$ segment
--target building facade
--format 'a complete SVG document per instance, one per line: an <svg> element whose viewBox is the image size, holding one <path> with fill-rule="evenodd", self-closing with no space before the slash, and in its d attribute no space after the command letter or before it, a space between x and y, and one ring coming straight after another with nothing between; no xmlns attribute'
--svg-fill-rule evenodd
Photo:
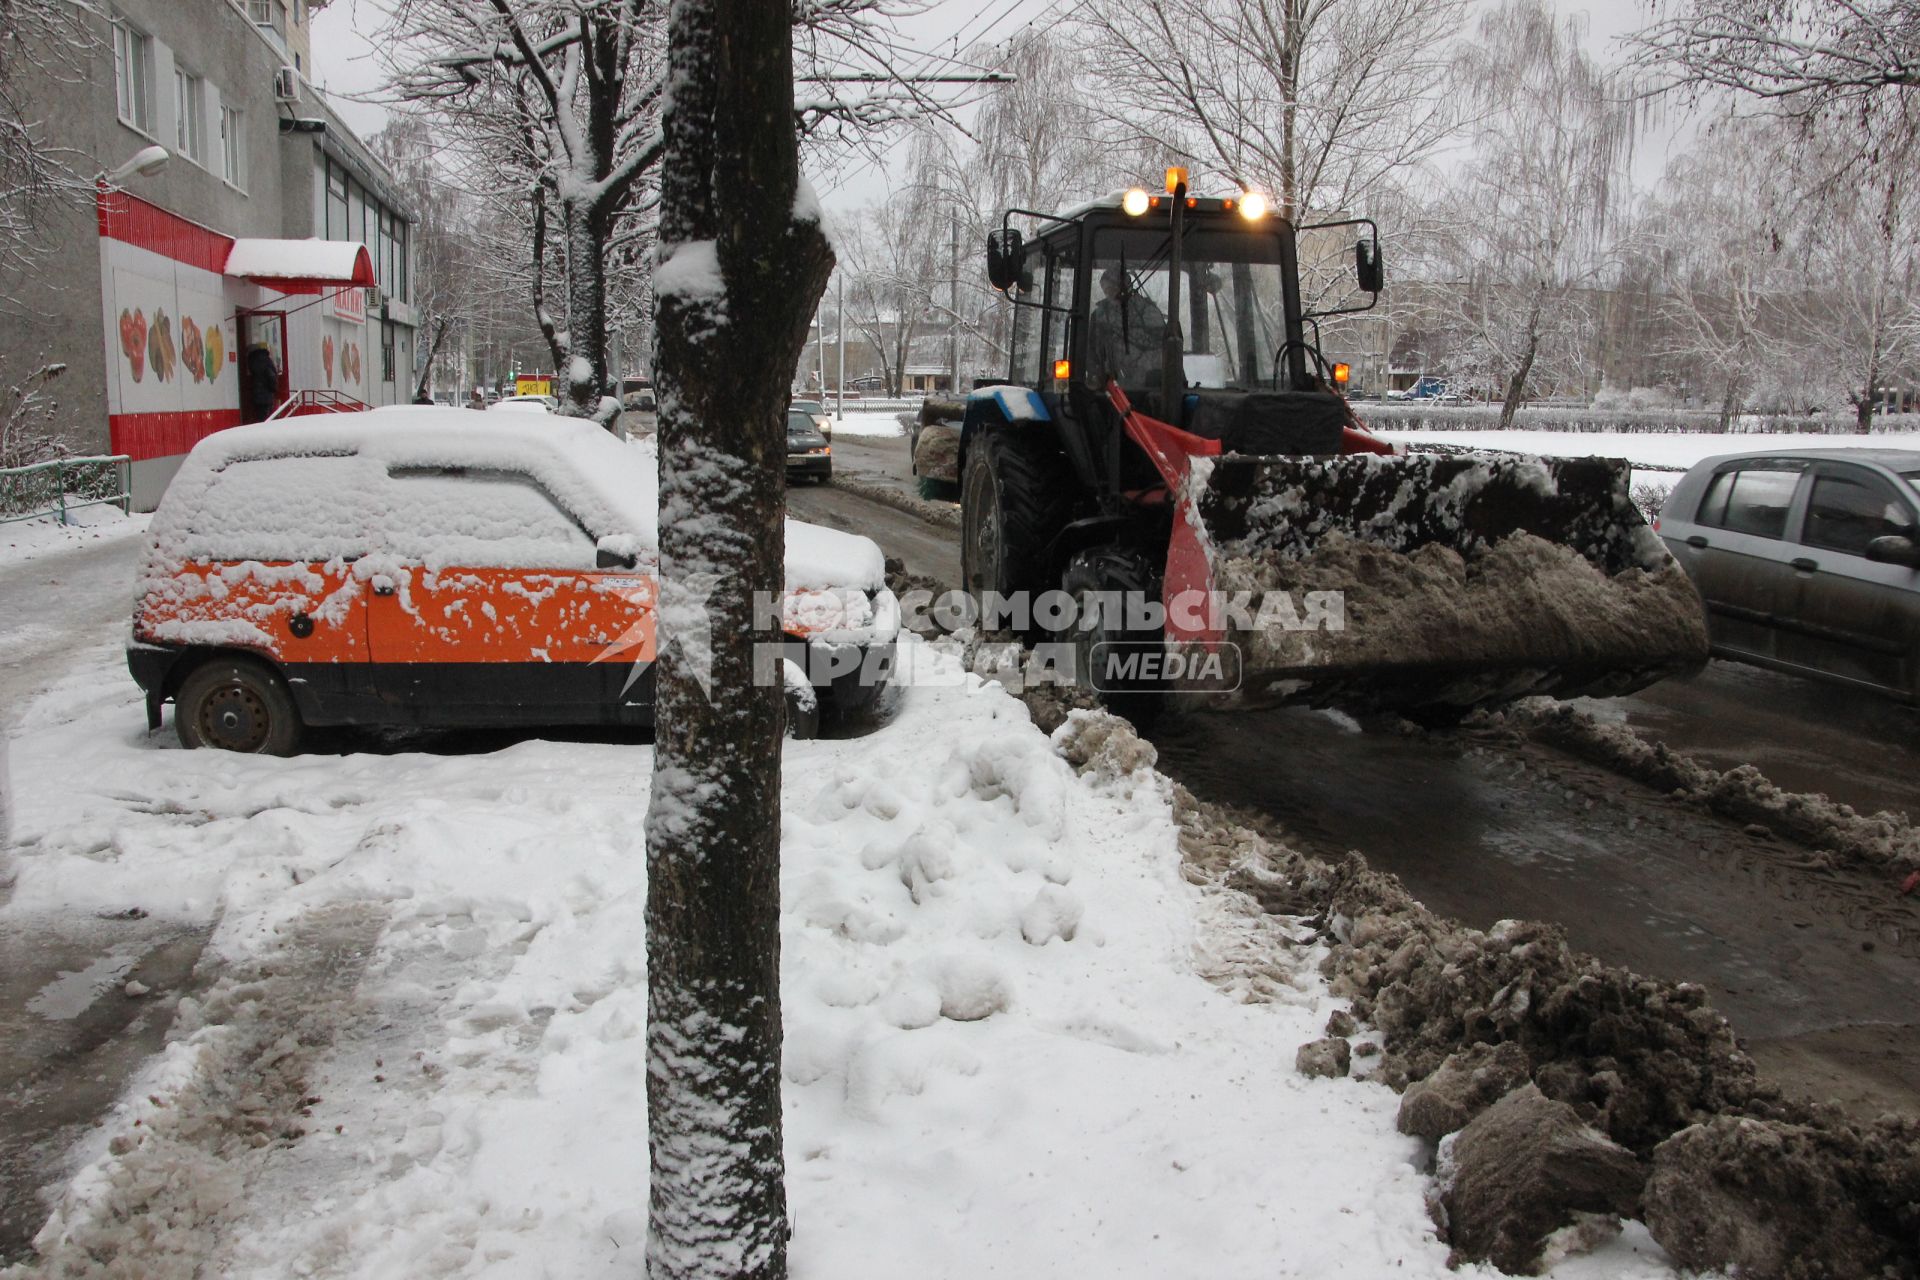
<svg viewBox="0 0 1920 1280"><path fill-rule="evenodd" d="M54 247L36 278L19 282L0 318L0 373L10 385L49 362L67 366L57 381L59 430L72 449L132 456L135 507L151 508L191 444L215 429L305 407L391 404L411 398L414 337L411 218L386 169L305 81L310 61L308 0L112 0L90 19L92 40L35 72L27 87L46 141L65 152L71 168L99 172L92 209L64 209L46 234ZM106 176L155 144L169 152L163 169L109 181Z"/></svg>

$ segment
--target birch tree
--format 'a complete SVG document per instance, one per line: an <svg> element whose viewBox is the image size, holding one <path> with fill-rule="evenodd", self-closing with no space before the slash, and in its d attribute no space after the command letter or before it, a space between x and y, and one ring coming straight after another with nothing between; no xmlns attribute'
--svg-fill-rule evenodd
<svg viewBox="0 0 1920 1280"><path fill-rule="evenodd" d="M1285 216L1358 210L1381 178L1426 156L1455 126L1447 94L1446 51L1464 16L1466 0L1090 0L1091 65L1108 118L1117 130L1172 162L1187 157L1203 176L1266 191Z"/></svg>
<svg viewBox="0 0 1920 1280"><path fill-rule="evenodd" d="M1481 18L1477 39L1464 47L1451 78L1470 94L1477 115L1472 149L1455 178L1431 205L1431 257L1455 287L1441 292L1453 323L1464 331L1463 349L1502 399L1502 427L1510 424L1544 355L1559 358L1564 372L1585 356L1586 293L1605 282L1613 233L1627 190L1627 168L1635 123L1632 107L1580 46L1585 26L1579 18L1560 19L1539 0L1510 0Z"/></svg>
<svg viewBox="0 0 1920 1280"><path fill-rule="evenodd" d="M1670 160L1653 198L1630 239L1627 251L1649 267L1660 289L1658 309L1667 326L1669 354L1686 363L1697 386L1719 410L1721 429L1726 431L1756 388L1764 366L1790 357L1776 329L1791 286L1795 221L1802 203L1789 191L1791 167L1772 129L1760 122L1726 119L1709 131L1701 145Z"/></svg>
<svg viewBox="0 0 1920 1280"><path fill-rule="evenodd" d="M778 619L756 608L756 597L777 599L783 577L784 420L790 380L833 261L816 202L799 173L795 124L790 9L785 0L675 0L669 24L668 63L674 90L667 108L657 268L661 571L661 656L656 668L656 750L648 818L648 1097L651 1170L647 1268L652 1280L785 1276L787 1239L780 1087L779 911L780 773L783 689L756 668L755 647L778 640Z"/></svg>
<svg viewBox="0 0 1920 1280"><path fill-rule="evenodd" d="M1914 123L1914 90L1920 89L1920 17L1912 0L1682 0L1631 39L1636 62L1658 85L1698 96L1702 91L1719 90L1768 105L1774 114L1806 120L1852 121L1882 141L1911 142Z"/></svg>

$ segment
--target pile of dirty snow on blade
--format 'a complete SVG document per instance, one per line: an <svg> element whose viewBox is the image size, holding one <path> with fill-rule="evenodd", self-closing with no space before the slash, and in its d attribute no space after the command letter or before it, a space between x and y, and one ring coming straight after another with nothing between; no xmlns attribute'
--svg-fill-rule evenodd
<svg viewBox="0 0 1920 1280"><path fill-rule="evenodd" d="M1483 667L1549 680L1557 668L1591 673L1612 668L1685 665L1705 660L1707 639L1697 594L1682 570L1671 560L1656 569L1630 568L1609 576L1573 549L1520 532L1471 557L1435 542L1406 553L1331 531L1309 554L1291 559L1271 551L1223 559L1214 570L1221 592L1287 593L1298 607L1265 626L1231 628L1225 638L1240 645L1247 668L1272 678L1401 668L1442 671ZM1310 621L1308 594L1337 592L1338 604L1327 607L1325 626L1290 626L1296 618Z"/></svg>

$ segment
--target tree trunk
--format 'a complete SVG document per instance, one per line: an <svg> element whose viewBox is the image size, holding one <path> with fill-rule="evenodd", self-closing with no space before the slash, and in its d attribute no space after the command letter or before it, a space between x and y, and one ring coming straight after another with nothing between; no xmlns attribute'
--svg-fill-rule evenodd
<svg viewBox="0 0 1920 1280"><path fill-rule="evenodd" d="M779 795L783 694L779 680L756 682L755 645L777 640L778 617L755 609L756 596L776 598L783 579L784 420L790 380L833 261L819 223L794 218L799 175L793 124L790 9L784 0L678 0L669 17L670 108L666 114L657 298L661 536L660 657L656 667L656 752L648 819L648 1109L651 1175L647 1270L651 1280L785 1277L787 1237L780 1089L779 910Z"/></svg>
<svg viewBox="0 0 1920 1280"><path fill-rule="evenodd" d="M611 414L601 418L601 400L609 388L605 264L610 219L581 201L567 200L561 205L565 238L568 315L568 367L556 370L556 377L566 389L561 411L570 415L596 419L611 428Z"/></svg>
<svg viewBox="0 0 1920 1280"><path fill-rule="evenodd" d="M414 398L416 401L427 395L432 380L433 362L441 345L451 328L451 320L446 317L436 317L430 326L431 339L423 360Z"/></svg>
<svg viewBox="0 0 1920 1280"><path fill-rule="evenodd" d="M1541 309L1540 293L1536 291L1528 316L1525 347L1520 360L1509 381L1503 401L1499 426L1502 430L1510 427L1524 397L1527 381L1538 352Z"/></svg>

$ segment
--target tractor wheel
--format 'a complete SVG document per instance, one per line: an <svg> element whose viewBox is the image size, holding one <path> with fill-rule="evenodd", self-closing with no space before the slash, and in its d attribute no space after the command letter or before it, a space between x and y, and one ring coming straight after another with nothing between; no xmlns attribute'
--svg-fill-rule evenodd
<svg viewBox="0 0 1920 1280"><path fill-rule="evenodd" d="M1070 636L1078 683L1093 688L1105 708L1129 720L1141 734L1152 730L1168 706L1169 691L1163 681L1153 676L1123 675L1111 664L1114 657L1161 652L1163 632L1127 630L1125 614L1115 617L1096 608L1097 596L1118 597L1159 593L1145 590L1149 571L1125 554L1096 550L1075 555L1063 578L1063 587L1075 602L1075 619Z"/></svg>
<svg viewBox="0 0 1920 1280"><path fill-rule="evenodd" d="M189 673L176 694L175 725L180 742L188 748L211 747L246 753L290 755L297 749L303 728L299 713L283 680L262 664L245 658L215 658Z"/></svg>
<svg viewBox="0 0 1920 1280"><path fill-rule="evenodd" d="M1073 482L1065 461L1049 440L1030 429L995 428L984 431L973 444L965 460L961 499L961 541L963 588L977 599L989 592L1008 599L1027 592L1029 610L1039 595L1056 585L1048 573L1047 546L1068 520Z"/></svg>

